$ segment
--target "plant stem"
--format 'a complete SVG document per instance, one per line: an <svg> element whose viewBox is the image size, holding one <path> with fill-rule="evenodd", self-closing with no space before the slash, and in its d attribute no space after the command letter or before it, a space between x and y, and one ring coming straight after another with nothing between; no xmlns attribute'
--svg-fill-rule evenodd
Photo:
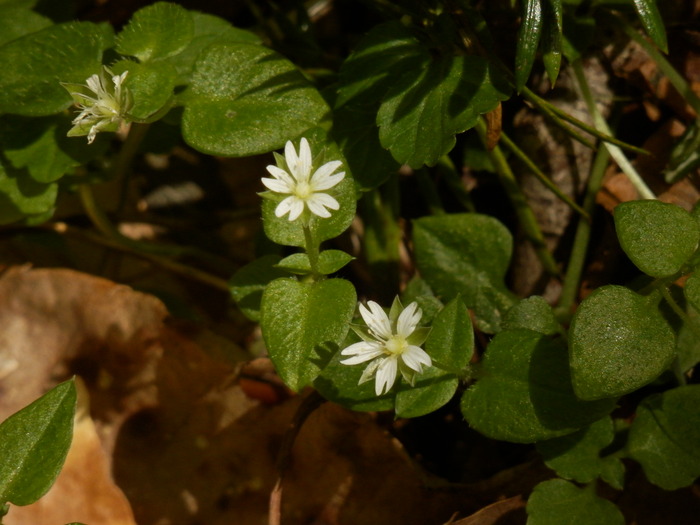
<svg viewBox="0 0 700 525"><path fill-rule="evenodd" d="M311 271L311 276L314 281L318 280L321 275L319 268L319 244L315 242L314 236L309 225L304 223L302 226L304 234L306 252L309 259Z"/></svg>
<svg viewBox="0 0 700 525"><path fill-rule="evenodd" d="M588 212L571 199L568 195L564 194L537 166L504 132L501 132L500 141L507 148L536 176L538 180L555 194L558 198L564 202L590 222L591 218Z"/></svg>
<svg viewBox="0 0 700 525"><path fill-rule="evenodd" d="M577 298L583 269L590 239L591 225L589 221L579 220L577 227L574 242L563 283L557 311L560 317L567 319L571 314L572 307ZM592 215L595 207L595 198L601 186L610 155L607 149L603 148L597 151L592 165L584 199L583 207L587 214Z"/></svg>
<svg viewBox="0 0 700 525"><path fill-rule="evenodd" d="M618 165L627 176L632 184L643 199L656 199L656 195L650 190L641 177L618 146L610 143L605 143L604 145ZM583 98L593 119L596 128L605 133L610 134L610 128L598 109L585 76L582 65L580 60L575 60L571 64L575 75Z"/></svg>
<svg viewBox="0 0 700 525"><path fill-rule="evenodd" d="M487 150L494 165L501 184L508 195L517 215L519 221L528 239L533 246L540 261L547 272L551 275L560 275L559 270L554 259L548 250L543 235L532 210L527 202L505 157L499 146L495 146L491 151ZM477 122L476 129L485 147L487 139L487 129L484 121L481 117Z"/></svg>
<svg viewBox="0 0 700 525"><path fill-rule="evenodd" d="M466 210L470 212L475 212L476 210L469 193L459 176L455 167L448 155L444 155L439 161L435 168L437 176L442 178L449 188L455 198L462 206Z"/></svg>
<svg viewBox="0 0 700 525"><path fill-rule="evenodd" d="M445 211L433 181L430 177L426 168L421 168L414 171L419 190L427 204L430 212L433 215L444 215Z"/></svg>
<svg viewBox="0 0 700 525"><path fill-rule="evenodd" d="M118 209L122 209L126 201L128 181L134 159L142 142L146 135L150 125L138 123L132 123L127 136L116 158L113 168L113 175L115 179L121 181L122 187L119 198Z"/></svg>

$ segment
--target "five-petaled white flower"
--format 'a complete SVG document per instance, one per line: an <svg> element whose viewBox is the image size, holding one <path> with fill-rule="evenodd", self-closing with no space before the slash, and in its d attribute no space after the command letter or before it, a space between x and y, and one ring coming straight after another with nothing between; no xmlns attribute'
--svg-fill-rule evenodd
<svg viewBox="0 0 700 525"><path fill-rule="evenodd" d="M312 174L312 157L310 148L306 138L301 138L298 157L291 140L287 142L285 148L285 159L289 172L275 165L267 165L267 170L274 178L262 178L263 183L271 192L287 195L278 205L275 210L275 215L280 218L289 212L289 221L294 221L304 213L305 206L312 213L323 218L329 218L331 214L328 209L339 210L339 203L335 198L323 191L333 188L344 178L345 172L334 173L343 163L337 160L325 163Z"/></svg>
<svg viewBox="0 0 700 525"><path fill-rule="evenodd" d="M62 84L68 91L81 111L72 122L73 126L67 136L80 136L87 135L88 144L93 142L98 132L105 131L116 131L126 117L133 104L133 100L130 91L123 84L129 71L125 71L119 75L114 75L105 65L102 71L89 77L84 84Z"/></svg>
<svg viewBox="0 0 700 525"><path fill-rule="evenodd" d="M395 382L398 369L406 381L413 385L416 374L423 371L422 366L432 366L432 359L419 345L423 344L427 338L430 328L418 327L422 313L416 302L412 302L404 309L396 297L388 316L377 302L368 301L366 307L360 303L359 309L367 327L351 327L363 340L342 350L341 355L353 356L339 362L348 365L353 365L371 361L361 376L359 385L376 377L375 391L378 396L390 391Z"/></svg>

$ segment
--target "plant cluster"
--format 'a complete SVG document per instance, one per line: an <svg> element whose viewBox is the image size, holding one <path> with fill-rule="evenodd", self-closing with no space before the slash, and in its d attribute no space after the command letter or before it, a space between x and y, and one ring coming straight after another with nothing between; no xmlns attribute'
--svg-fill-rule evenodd
<svg viewBox="0 0 700 525"><path fill-rule="evenodd" d="M501 56L488 27L493 11L466 0L373 2L384 18L358 41L334 73L302 70L255 32L238 28L220 18L161 1L139 10L121 30L89 22L56 23L21 3L0 3L0 223L36 225L51 219L58 194L78 192L97 228L128 244L95 206L90 186L107 178L125 177L146 133L161 125L178 129L186 145L204 154L239 158L273 152L275 163L261 173L262 221L267 238L287 251L263 255L231 276L230 293L243 314L260 323L267 350L282 380L295 392L311 386L326 399L358 411L394 411L397 417L413 418L437 411L457 395L466 424L490 439L533 444L558 478L538 484L528 501L528 523L625 523L619 508L595 493L597 479L619 490L625 486L625 457L640 463L649 481L668 491L691 485L700 474L700 388L691 372L700 361L700 276L700 207L689 211L654 199L624 155L641 150L614 138L590 94L582 66L599 18L642 44L693 107L697 99L659 51L667 51L665 31L654 0L584 2L575 0L526 0L500 10L521 19L513 68ZM580 214L575 247L564 273L545 246L542 233L520 190L504 150L538 174L542 173L499 128L501 103L519 95L577 140L598 148L582 203L574 202L545 178L544 182ZM75 391L70 381L59 386L0 426L0 503L27 504L42 496L56 477L70 441ZM400 235L397 172L403 165L430 187L430 174L439 172L452 186L461 211L448 214L428 191L433 213L411 220L412 255L417 272L390 305L359 298L354 283L339 275L354 256L326 246L349 228L361 202L368 256L396 262ZM554 308L539 296L519 298L506 287L513 246L512 232L495 217L476 213L449 154L469 129L481 140L478 149L487 156L544 268L563 283L563 295ZM644 275L633 283L601 286L575 307L596 193L610 155L647 199L620 204L613 215L621 248ZM526 84L539 55L551 84L556 83L563 56L575 74L595 125L576 120L529 90ZM694 123L668 169L669 180L677 180L693 169ZM634 418L616 415L622 397L635 394ZM115 152L112 133L121 129L126 137ZM653 45L629 21L640 21ZM483 334L484 347L475 346L474 329ZM18 436L36 436L31 444Z"/></svg>

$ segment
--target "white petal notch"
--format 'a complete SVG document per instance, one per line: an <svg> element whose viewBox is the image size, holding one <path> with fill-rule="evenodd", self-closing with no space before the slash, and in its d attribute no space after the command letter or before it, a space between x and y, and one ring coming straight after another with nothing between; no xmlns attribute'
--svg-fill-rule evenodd
<svg viewBox="0 0 700 525"><path fill-rule="evenodd" d="M366 306L360 303L359 310L366 326L352 327L362 340L347 347L341 351L341 355L348 357L339 362L346 365L354 365L369 362L360 379L359 384L375 379L375 392L377 396L385 395L394 386L399 371L409 384L414 385L416 375L422 373L425 367L433 366L429 355L420 347L427 338L430 329L418 327L423 313L415 301L403 308L397 296L388 316L379 304L373 301L368 301Z"/></svg>
<svg viewBox="0 0 700 525"><path fill-rule="evenodd" d="M307 138L301 138L298 155L292 142L288 141L285 146L285 161L287 170L277 166L271 165L267 166L267 171L272 177L262 177L262 183L270 191L285 197L278 205L275 210L275 216L280 217L288 215L288 221L295 221L307 211L312 214L322 218L331 218L331 212L339 209L340 205L336 199L325 191L333 188L345 178L345 172L336 172L342 165L342 161L334 160L323 164L312 173L313 167L313 158Z"/></svg>

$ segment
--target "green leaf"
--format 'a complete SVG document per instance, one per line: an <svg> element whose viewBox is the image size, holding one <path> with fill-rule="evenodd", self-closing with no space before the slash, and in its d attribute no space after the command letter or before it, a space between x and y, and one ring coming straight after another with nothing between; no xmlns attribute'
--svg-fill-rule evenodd
<svg viewBox="0 0 700 525"><path fill-rule="evenodd" d="M159 62L140 64L132 60L121 60L112 66L111 70L116 74L120 74L128 70L128 74L124 84L131 92L134 104L128 114L138 119L146 119L154 114L166 105L173 95L173 90L175 86L177 75L175 68L167 62Z"/></svg>
<svg viewBox="0 0 700 525"><path fill-rule="evenodd" d="M666 490L672 490L691 485L700 474L700 385L691 385L676 388L663 393L650 396L639 405L636 416L630 430L627 448L629 455L641 464L649 481Z"/></svg>
<svg viewBox="0 0 700 525"><path fill-rule="evenodd" d="M77 397L74 381L70 380L60 384L26 407L11 416L0 425L0 502L8 502L21 506L33 503L46 493L54 482L63 465L72 441L73 423Z"/></svg>
<svg viewBox="0 0 700 525"><path fill-rule="evenodd" d="M664 23L656 4L656 0L634 0L635 7L645 29L653 41L664 53L668 53L668 46Z"/></svg>
<svg viewBox="0 0 700 525"><path fill-rule="evenodd" d="M542 296L532 296L519 302L508 311L504 319L502 327L505 330L523 328L547 335L553 335L559 333L561 329L557 321L551 308Z"/></svg>
<svg viewBox="0 0 700 525"><path fill-rule="evenodd" d="M309 142L313 157L312 170L317 169L325 163L334 160L340 160L344 164L338 169L346 172L345 178L334 187L326 192L337 200L340 206L338 210L331 211L331 218L322 218L312 214L309 227L315 240L319 242L337 237L349 227L355 215L356 205L356 194L353 179L348 169L345 161L336 144L328 139L324 131L320 127L308 131L305 135ZM278 204L285 196L266 191L262 206L263 224L265 233L269 239L278 244L301 247L305 247L305 238L301 220L289 221L287 215L278 218L275 214L275 210ZM294 148L299 151L298 142ZM283 162L283 157L279 156L280 162ZM280 166L285 169L286 165Z"/></svg>
<svg viewBox="0 0 700 525"><path fill-rule="evenodd" d="M676 274L696 250L700 239L700 225L689 213L676 205L653 200L625 202L617 206L614 211L615 226L622 248L636 266L645 273L653 277L667 277Z"/></svg>
<svg viewBox="0 0 700 525"><path fill-rule="evenodd" d="M190 89L184 99L183 136L190 145L205 153L228 156L247 156L266 152L282 147L287 140L297 137L327 118L330 110L318 91L309 84L293 64L275 52L259 45L226 43L209 45L200 55L195 65Z"/></svg>
<svg viewBox="0 0 700 525"><path fill-rule="evenodd" d="M0 112L30 116L42 116L54 114L68 108L72 101L67 91L61 86L60 82L75 83L85 83L86 79L100 70L101 64L102 52L109 44L103 28L88 22L72 22L52 26L11 41L0 47L0 67L4 73L0 77Z"/></svg>
<svg viewBox="0 0 700 525"><path fill-rule="evenodd" d="M194 24L190 12L179 5L165 2L156 2L137 11L118 36L117 41L116 51L123 55L136 57L142 62L146 62L169 57L175 55L184 49L192 40L194 32Z"/></svg>
<svg viewBox="0 0 700 525"><path fill-rule="evenodd" d="M460 294L467 307L475 309L479 329L490 333L497 332L500 328L503 314L513 306L514 297L505 286L504 280L510 261L512 250L512 237L506 228L497 220L489 216L477 214L455 214L422 218L414 221L413 237L415 246L416 263L424 279L442 300L450 300Z"/></svg>
<svg viewBox="0 0 700 525"><path fill-rule="evenodd" d="M296 391L311 383L336 352L346 336L356 305L356 294L352 283L339 279L329 279L318 282L303 283L292 279L278 279L268 285L263 294L261 313L262 332L271 358L280 376L289 387Z"/></svg>
<svg viewBox="0 0 700 525"><path fill-rule="evenodd" d="M396 417L409 418L418 417L435 411L451 400L455 393L458 386L458 380L455 375L433 367L429 367L416 377L415 385L411 386L405 383L401 383L396 394L395 403Z"/></svg>
<svg viewBox="0 0 700 525"><path fill-rule="evenodd" d="M223 19L213 15L193 11L190 12L194 25L193 36L187 47L177 54L165 60L178 71L178 84L188 84L193 67L200 53L208 46L215 43L237 43L260 44L260 38L252 32L233 27L230 23Z"/></svg>
<svg viewBox="0 0 700 525"><path fill-rule="evenodd" d="M435 58L425 49L424 63L416 75L416 70L404 71L394 81L385 95L377 116L377 123L380 128L379 135L382 146L390 150L394 158L400 163L418 168L425 164L433 167L442 156L452 150L456 142L455 135L473 127L481 115L496 108L501 101L509 98L509 89L496 70L491 70L489 63L485 58L477 56L460 56L446 55Z"/></svg>
<svg viewBox="0 0 700 525"><path fill-rule="evenodd" d="M527 525L560 525L565 524L588 525L624 525L626 520L616 505L610 501L599 497L595 494L593 486L581 489L569 482L559 479L554 479L539 483L534 489L528 500L526 509L528 514Z"/></svg>
<svg viewBox="0 0 700 525"><path fill-rule="evenodd" d="M40 30L52 25L51 20L29 9L16 6L3 6L0 6L0 46L17 38Z"/></svg>
<svg viewBox="0 0 700 525"><path fill-rule="evenodd" d="M477 382L464 393L461 406L464 416L473 428L490 438L521 443L531 443L572 433L609 413L615 407L615 400L581 401L575 396L572 388L565 346L562 341L529 330L519 329L498 333L487 347L479 372Z"/></svg>
<svg viewBox="0 0 700 525"><path fill-rule="evenodd" d="M0 162L0 224L12 223L32 215L39 215L51 210L54 205L57 195L57 184L53 183L45 184L34 181L25 170L17 170Z"/></svg>
<svg viewBox="0 0 700 525"><path fill-rule="evenodd" d="M324 275L329 275L336 272L355 258L340 250L325 250L319 254L319 272ZM305 253L295 253L281 260L276 266L277 267L291 273L303 275L311 273L311 268L309 258Z"/></svg>
<svg viewBox="0 0 700 525"><path fill-rule="evenodd" d="M434 319L430 334L425 344L425 349L437 367L457 373L462 372L470 362L474 351L474 335L469 313L461 299L457 297L444 307Z"/></svg>
<svg viewBox="0 0 700 525"><path fill-rule="evenodd" d="M264 290L269 283L279 278L288 276L287 272L276 267L281 258L276 255L266 255L248 264L237 271L229 281L230 291L233 298L245 316L254 321L260 321L260 306Z"/></svg>
<svg viewBox="0 0 700 525"><path fill-rule="evenodd" d="M5 115L0 118L0 149L11 166L18 170L25 168L34 180L41 183L49 183L58 179L73 169L104 153L105 149L97 144L89 145L84 141L71 140L66 136L71 126L71 119L65 115L40 118L25 117L13 115Z"/></svg>
<svg viewBox="0 0 700 525"><path fill-rule="evenodd" d="M569 435L537 443L537 449L543 457L546 465L557 473L560 477L582 483L590 483L599 477L618 490L623 489L625 467L618 457L612 456L601 456L601 451L612 443L615 435L612 419L605 417L578 431Z"/></svg>
<svg viewBox="0 0 700 525"><path fill-rule="evenodd" d="M590 400L625 395L651 382L670 366L675 356L675 335L657 308L655 298L641 296L624 287L611 285L599 288L581 303L573 318L570 329L570 360L572 379L576 394L582 399Z"/></svg>
<svg viewBox="0 0 700 525"><path fill-rule="evenodd" d="M696 272L687 279L684 288L684 294L689 304L700 314L700 277Z"/></svg>
<svg viewBox="0 0 700 525"><path fill-rule="evenodd" d="M515 61L515 81L517 92L521 91L528 79L534 63L535 57L542 31L543 21L541 0L522 0L523 12L523 19L518 34Z"/></svg>
<svg viewBox="0 0 700 525"><path fill-rule="evenodd" d="M542 55L545 69L552 85L554 85L558 76L561 63L563 22L562 17L562 5L561 0L543 0L543 18Z"/></svg>

